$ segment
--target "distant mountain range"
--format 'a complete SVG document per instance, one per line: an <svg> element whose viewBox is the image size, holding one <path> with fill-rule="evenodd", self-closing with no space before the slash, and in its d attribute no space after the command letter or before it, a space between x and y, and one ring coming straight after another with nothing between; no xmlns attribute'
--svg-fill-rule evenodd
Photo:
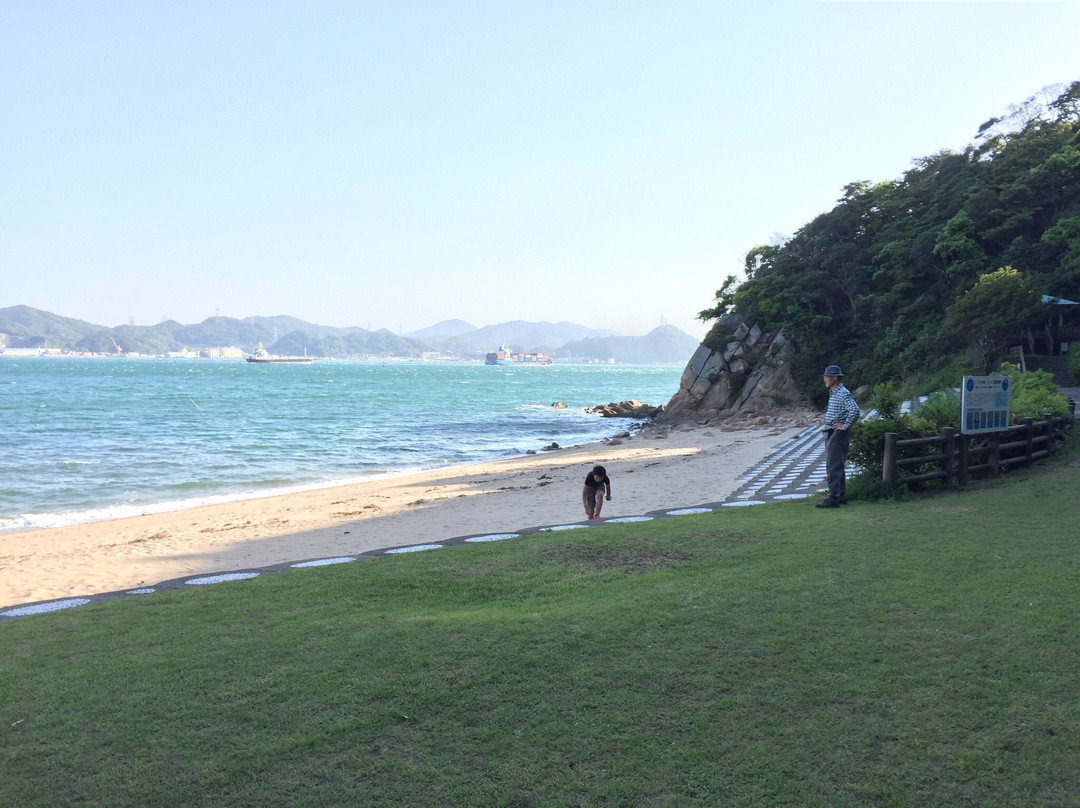
<svg viewBox="0 0 1080 808"><path fill-rule="evenodd" d="M23 306L0 308L0 349L43 349L104 354L120 353L150 355L233 347L250 354L260 344L274 354L350 359L438 357L452 359L482 359L486 353L502 346L521 352L543 352L565 361L609 361L637 364L682 364L688 361L700 341L671 325L661 325L645 336L629 337L576 324L515 321L478 328L461 320L449 320L401 336L384 329L372 332L358 327L341 328L311 324L289 316L234 318L212 317L192 326L169 321L152 326L106 327Z"/></svg>

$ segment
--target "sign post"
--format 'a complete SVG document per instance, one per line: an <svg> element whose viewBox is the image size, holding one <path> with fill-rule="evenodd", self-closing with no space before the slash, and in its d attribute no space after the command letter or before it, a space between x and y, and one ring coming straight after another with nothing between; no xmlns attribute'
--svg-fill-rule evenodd
<svg viewBox="0 0 1080 808"><path fill-rule="evenodd" d="M1007 376L964 376L962 385L961 408L961 432L966 435L1004 431L1009 425L1011 394L1011 379Z"/></svg>

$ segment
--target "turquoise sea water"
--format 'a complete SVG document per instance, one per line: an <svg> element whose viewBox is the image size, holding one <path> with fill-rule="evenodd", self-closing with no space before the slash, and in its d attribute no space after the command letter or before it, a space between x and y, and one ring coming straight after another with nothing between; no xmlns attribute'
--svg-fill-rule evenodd
<svg viewBox="0 0 1080 808"><path fill-rule="evenodd" d="M310 365L253 365L240 361L52 358L0 358L0 532L78 523L368 479L376 476L515 456L556 442L564 446L597 440L627 428L631 423L584 413L584 408L633 398L651 405L666 404L677 389L682 367L563 365L518 368L467 363L385 363L316 362ZM566 410L551 407L555 401L567 403Z"/></svg>

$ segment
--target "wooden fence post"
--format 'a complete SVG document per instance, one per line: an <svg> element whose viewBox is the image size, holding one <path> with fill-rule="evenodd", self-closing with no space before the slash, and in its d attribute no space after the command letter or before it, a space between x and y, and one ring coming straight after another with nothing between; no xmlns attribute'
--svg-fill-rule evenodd
<svg viewBox="0 0 1080 808"><path fill-rule="evenodd" d="M885 433L884 440L883 467L883 483L888 487L895 487L897 483L897 473L896 462L898 433Z"/></svg>
<svg viewBox="0 0 1080 808"><path fill-rule="evenodd" d="M943 488L948 490L953 488L954 447L955 443L955 429L951 427L944 427L942 433L944 439L942 451L944 456L941 462L941 469L944 474L943 483Z"/></svg>
<svg viewBox="0 0 1080 808"><path fill-rule="evenodd" d="M969 460L968 453L969 445L969 440L967 436L961 433L959 440L958 479L958 483L961 487L968 485L968 470Z"/></svg>
<svg viewBox="0 0 1080 808"><path fill-rule="evenodd" d="M996 479L1000 477L1000 432L995 432L988 435L988 453L987 457L988 469L988 479Z"/></svg>
<svg viewBox="0 0 1080 808"><path fill-rule="evenodd" d="M1025 465L1030 468L1033 462L1033 443L1034 435L1033 418L1027 417L1020 420L1024 428L1024 433L1026 442L1025 457Z"/></svg>

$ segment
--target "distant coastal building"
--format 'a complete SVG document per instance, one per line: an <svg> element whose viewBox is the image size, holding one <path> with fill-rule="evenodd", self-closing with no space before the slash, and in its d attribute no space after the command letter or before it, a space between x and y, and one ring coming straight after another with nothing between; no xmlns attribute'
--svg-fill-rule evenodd
<svg viewBox="0 0 1080 808"><path fill-rule="evenodd" d="M232 347L214 347L203 350L203 355L212 359L241 359L245 356L242 348Z"/></svg>

